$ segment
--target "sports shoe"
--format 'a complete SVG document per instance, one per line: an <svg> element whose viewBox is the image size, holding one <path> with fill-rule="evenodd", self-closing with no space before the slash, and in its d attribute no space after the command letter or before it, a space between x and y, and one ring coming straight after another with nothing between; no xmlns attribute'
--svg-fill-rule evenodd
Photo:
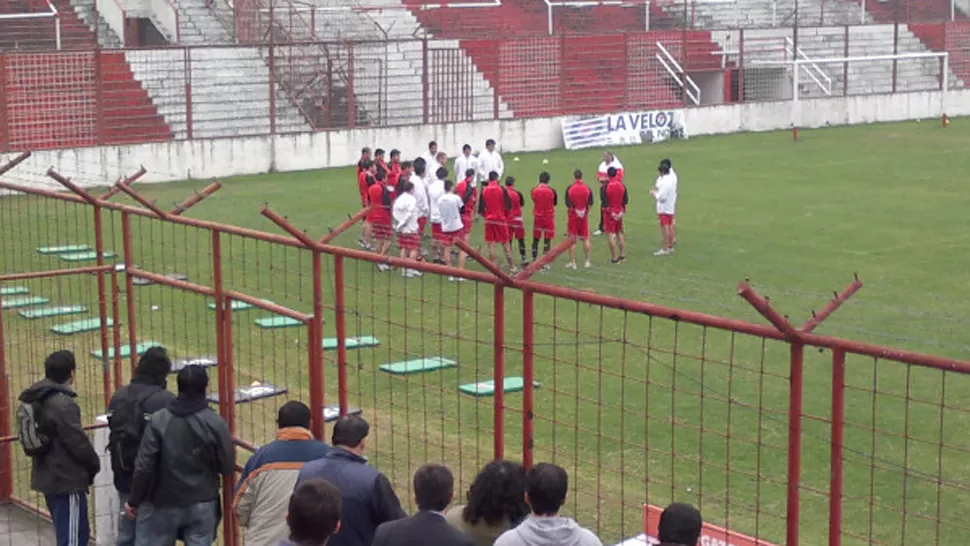
<svg viewBox="0 0 970 546"><path fill-rule="evenodd" d="M363 240L365 239L359 238L357 242L357 246L361 248L367 249L368 245L366 241Z"/></svg>
<svg viewBox="0 0 970 546"><path fill-rule="evenodd" d="M542 271L547 272L551 270L551 267L547 264L542 267Z"/></svg>
<svg viewBox="0 0 970 546"><path fill-rule="evenodd" d="M654 256L665 256L670 254L670 251L667 249L661 249L653 253Z"/></svg>
<svg viewBox="0 0 970 546"><path fill-rule="evenodd" d="M447 280L450 282L456 282L457 280L457 278L453 276L449 276Z"/></svg>
<svg viewBox="0 0 970 546"><path fill-rule="evenodd" d="M411 269L403 269L402 272L402 276L409 278L419 277L423 276L423 273L417 270Z"/></svg>
<svg viewBox="0 0 970 546"><path fill-rule="evenodd" d="M592 264L591 261L589 261L587 260L584 265L585 268L591 268Z"/></svg>
<svg viewBox="0 0 970 546"><path fill-rule="evenodd" d="M573 262L569 262L571 263L567 263L565 267L568 269L573 269L573 270L577 269L577 264Z"/></svg>
<svg viewBox="0 0 970 546"><path fill-rule="evenodd" d="M625 257L626 256L622 255L617 258L617 263L624 263L625 261Z"/></svg>
<svg viewBox="0 0 970 546"><path fill-rule="evenodd" d="M598 229L597 230L593 232L594 237L595 236L599 236L603 234L603 231Z"/></svg>
<svg viewBox="0 0 970 546"><path fill-rule="evenodd" d="M388 264L383 263L379 263L375 265L379 271L384 272L391 270L392 268L393 267Z"/></svg>

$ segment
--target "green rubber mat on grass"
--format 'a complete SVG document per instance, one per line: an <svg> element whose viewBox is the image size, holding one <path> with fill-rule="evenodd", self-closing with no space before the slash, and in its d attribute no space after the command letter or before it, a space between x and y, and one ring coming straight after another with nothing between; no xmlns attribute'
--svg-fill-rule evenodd
<svg viewBox="0 0 970 546"><path fill-rule="evenodd" d="M92 318L90 319L85 319L53 326L50 330L55 333L63 335L70 335L98 330L101 328L101 318ZM114 324L113 319L108 318L106 322L107 327L112 327Z"/></svg>
<svg viewBox="0 0 970 546"><path fill-rule="evenodd" d="M95 260L97 257L97 251L86 251L84 252L79 252L63 254L59 255L61 260L72 262L77 262ZM105 259L112 259L116 257L116 254L112 252L104 252L103 255Z"/></svg>
<svg viewBox="0 0 970 546"><path fill-rule="evenodd" d="M48 298L32 296L34 297L20 297L4 298L0 299L0 309L12 309L35 306L36 305L43 305L51 302Z"/></svg>
<svg viewBox="0 0 970 546"><path fill-rule="evenodd" d="M18 312L19 316L26 319L37 319L84 313L88 310L85 306L77 305L72 305L68 306L62 306L46 307L22 310Z"/></svg>
<svg viewBox="0 0 970 546"><path fill-rule="evenodd" d="M26 287L15 286L13 287L6 287L0 288L0 296L22 295L29 294L29 289Z"/></svg>
<svg viewBox="0 0 970 546"><path fill-rule="evenodd" d="M267 317L256 319L254 322L257 327L268 329L284 328L287 327L302 326L306 324L304 322L285 316L277 316L273 317Z"/></svg>
<svg viewBox="0 0 970 546"><path fill-rule="evenodd" d="M136 344L136 354L139 356L143 355L149 348L162 345L160 343L153 341L147 341ZM131 356L131 350L129 342L122 342L119 353L122 358L126 358ZM102 351L99 349L91 352L90 355L97 359L102 359ZM108 351L108 358L111 359L115 356L114 348L110 347Z"/></svg>
<svg viewBox="0 0 970 546"><path fill-rule="evenodd" d="M395 375L407 375L427 372L449 368L456 366L457 362L438 356L436 356L380 365L380 370Z"/></svg>
<svg viewBox="0 0 970 546"><path fill-rule="evenodd" d="M459 386L459 391L473 396L494 396L496 390L494 380L488 380L479 382L466 384ZM513 376L503 378L503 393L512 393L524 390L524 379L521 377ZM534 387L538 388L540 383L533 381Z"/></svg>
<svg viewBox="0 0 970 546"><path fill-rule="evenodd" d="M370 336L359 336L357 337L347 337L345 341L346 349L355 349L378 346L380 343L376 337ZM338 345L338 338L325 338L323 341L323 350L336 350Z"/></svg>
<svg viewBox="0 0 970 546"><path fill-rule="evenodd" d="M45 247L41 247L37 249L38 253L45 255L69 253L75 253L90 250L89 245L79 244L74 244L70 245L55 246Z"/></svg>

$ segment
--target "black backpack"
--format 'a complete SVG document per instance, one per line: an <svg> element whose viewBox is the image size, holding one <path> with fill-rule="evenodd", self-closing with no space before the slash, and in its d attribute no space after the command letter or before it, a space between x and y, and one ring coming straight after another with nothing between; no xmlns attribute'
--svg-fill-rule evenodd
<svg viewBox="0 0 970 546"><path fill-rule="evenodd" d="M117 399L108 416L109 434L108 448L110 452L113 466L116 471L133 472L137 454L148 418L145 414L143 409L145 401L161 391L161 388L149 388L138 397L129 386L124 396Z"/></svg>
<svg viewBox="0 0 970 546"><path fill-rule="evenodd" d="M17 411L18 438L26 455L33 458L41 458L51 450L53 440L42 424L42 413L43 399L29 403L21 402Z"/></svg>

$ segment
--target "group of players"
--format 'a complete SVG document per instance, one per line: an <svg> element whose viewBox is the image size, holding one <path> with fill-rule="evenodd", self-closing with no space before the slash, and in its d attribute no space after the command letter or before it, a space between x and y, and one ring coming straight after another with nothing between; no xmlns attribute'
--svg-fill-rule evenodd
<svg viewBox="0 0 970 546"><path fill-rule="evenodd" d="M395 234L401 258L424 259L427 255L421 251L421 241L430 222L432 240L430 260L452 266L452 247L459 241L467 242L471 228L478 216L484 219L484 234L490 260L495 261L497 247L501 247L511 273L528 264L523 213L527 199L518 188L514 177L508 176L501 185L505 162L495 148L494 140L488 139L484 150L474 156L470 145L465 144L452 172L461 179L456 183L450 179L446 154L438 151L437 142L429 142L427 153L412 161L401 161L400 151L364 148L357 164L357 180L362 207L370 207L362 227L359 246L383 255L389 254ZM623 220L629 200L622 163L607 151L597 172L601 205L599 229L593 235L606 232L613 265L625 261ZM532 261L539 259L539 242L543 241L543 253L549 252L556 235L555 209L559 204L558 192L550 186L551 176L543 171L531 192L533 226L531 252ZM594 203L593 191L584 183L582 170L576 169L572 183L566 188L567 234L583 242L586 268L591 267L589 220ZM672 252L675 239L673 215L677 181L669 160L661 161L656 187L650 192L656 199L664 245L654 255L666 255ZM577 269L575 243L569 250L570 260L566 267ZM401 275L408 277L421 276L420 271L404 268ZM466 256L460 249L457 254L458 268L464 268ZM513 259L512 241L518 242L519 263ZM386 272L391 266L379 262L378 269Z"/></svg>

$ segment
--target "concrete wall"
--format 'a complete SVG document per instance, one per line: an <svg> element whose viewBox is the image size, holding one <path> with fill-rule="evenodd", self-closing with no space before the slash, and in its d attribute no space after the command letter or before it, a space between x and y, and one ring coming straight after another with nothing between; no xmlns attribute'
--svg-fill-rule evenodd
<svg viewBox="0 0 970 546"><path fill-rule="evenodd" d="M258 173L326 168L354 164L362 146L399 147L405 156L416 156L424 151L429 140L435 139L443 151L455 156L464 142L479 150L487 138L495 138L505 153L548 150L563 147L559 118L530 119L472 122L412 127L377 128L302 134L186 141L37 152L24 164L5 176L4 180L53 188L61 188L43 175L50 165L83 186L109 185L124 173L131 173L143 164L150 173L141 182L162 182L187 179L208 179ZM789 128L794 123L801 127L813 127L936 118L944 112L953 117L970 115L970 89L946 93L926 92L711 106L687 109L684 117L691 137L745 131L765 131Z"/></svg>

